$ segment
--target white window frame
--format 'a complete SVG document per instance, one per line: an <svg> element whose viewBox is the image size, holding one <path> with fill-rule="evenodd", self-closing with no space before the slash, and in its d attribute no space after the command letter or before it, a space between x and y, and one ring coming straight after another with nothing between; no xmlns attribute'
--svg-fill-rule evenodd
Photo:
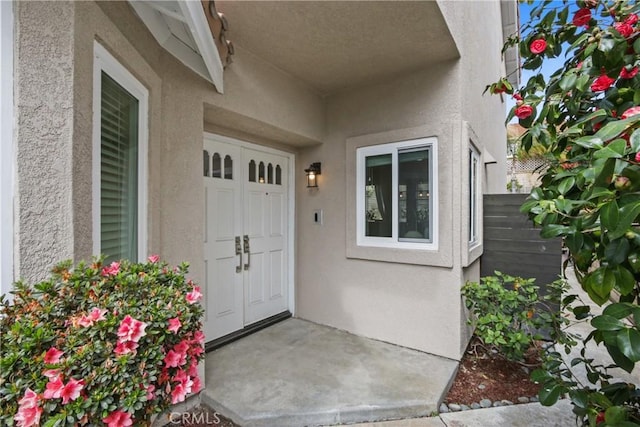
<svg viewBox="0 0 640 427"><path fill-rule="evenodd" d="M14 176L15 154L13 132L14 128L13 105L13 47L14 43L13 32L13 1L0 1L0 142L0 295L6 294L7 298L12 298L8 292L12 291L14 278L13 261L14 229L13 225L14 221L13 207L14 193Z"/></svg>
<svg viewBox="0 0 640 427"><path fill-rule="evenodd" d="M98 256L101 252L101 202L100 197L101 191L101 75L103 71L124 88L139 101L138 122L138 192L137 211L138 220L137 253L138 259L133 261L140 261L145 259L147 255L147 208L148 192L147 188L148 176L147 162L148 148L148 89L143 85L98 42L94 40L93 97L93 131L92 188L93 198L92 202L93 220L93 252Z"/></svg>
<svg viewBox="0 0 640 427"><path fill-rule="evenodd" d="M403 141L357 148L356 153L357 176L356 183L356 218L357 246L428 250L438 250L438 206L438 150L436 137L428 137ZM429 178L431 202L430 219L430 228L432 235L431 241L427 242L411 241L400 241L398 234L398 202L399 198L398 181L398 152L403 149L418 148L421 147L429 148L430 166L430 174ZM365 193L366 157L383 154L392 154L392 237L374 237L365 235L366 226L365 222L366 218L363 214L365 203Z"/></svg>
<svg viewBox="0 0 640 427"><path fill-rule="evenodd" d="M469 150L469 161L468 165L469 183L469 228L468 242L471 247L477 246L480 243L478 230L479 226L479 214L481 171L480 167L481 163L480 155L477 149L470 143ZM474 160L475 162L475 172L474 169Z"/></svg>

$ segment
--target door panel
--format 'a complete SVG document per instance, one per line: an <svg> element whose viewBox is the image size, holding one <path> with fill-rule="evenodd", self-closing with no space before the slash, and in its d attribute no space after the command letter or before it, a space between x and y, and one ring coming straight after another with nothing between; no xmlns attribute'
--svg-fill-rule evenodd
<svg viewBox="0 0 640 427"><path fill-rule="evenodd" d="M241 152L239 148L226 144L205 141L205 165L204 169L205 205L205 237L204 250L206 271L205 294L205 323L204 328L205 336L208 341L230 333L244 326L244 311L242 270L236 271L240 258L236 253L236 237L241 237L242 227L242 180L240 176ZM211 161L207 169L207 155Z"/></svg>
<svg viewBox="0 0 640 427"><path fill-rule="evenodd" d="M250 195L245 203L245 228L250 238L250 246L251 266L249 270L249 277L245 287L252 296L245 304L245 322L249 324L279 313L288 308L288 274L286 274L286 257L282 255L275 258L280 260L274 263L273 252L286 253L287 231L286 220L287 204L287 183L285 178L288 172L288 161L286 157L245 148L243 152L244 163L249 169L254 163L257 167L256 182L247 181L245 184ZM249 170L244 175L249 176Z"/></svg>

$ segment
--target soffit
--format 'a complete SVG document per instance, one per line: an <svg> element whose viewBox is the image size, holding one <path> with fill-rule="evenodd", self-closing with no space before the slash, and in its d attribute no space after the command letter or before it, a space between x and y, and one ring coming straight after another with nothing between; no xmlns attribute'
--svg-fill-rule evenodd
<svg viewBox="0 0 640 427"><path fill-rule="evenodd" d="M232 23L229 36L233 43L248 50L287 73L305 82L321 94L327 94L346 88L383 80L392 76L420 69L432 64L456 58L459 54L453 38L437 3L433 1L216 1L216 7Z"/></svg>

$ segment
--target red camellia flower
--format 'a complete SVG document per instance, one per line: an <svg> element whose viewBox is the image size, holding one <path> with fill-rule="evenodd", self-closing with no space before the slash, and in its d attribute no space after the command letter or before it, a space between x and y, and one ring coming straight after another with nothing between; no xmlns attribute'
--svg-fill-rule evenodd
<svg viewBox="0 0 640 427"><path fill-rule="evenodd" d="M629 70L627 67L623 67L620 72L620 78L625 79L631 79L637 75L639 70L638 66L635 66Z"/></svg>
<svg viewBox="0 0 640 427"><path fill-rule="evenodd" d="M515 115L520 119L525 119L532 115L533 113L533 108L529 105L524 104L515 109Z"/></svg>
<svg viewBox="0 0 640 427"><path fill-rule="evenodd" d="M640 106L636 106L628 109L624 112L622 114L619 118L624 119L640 114Z"/></svg>
<svg viewBox="0 0 640 427"><path fill-rule="evenodd" d="M596 79L591 85L591 90L594 92L604 91L610 87L614 83L615 79L609 77L605 74L603 74L597 78Z"/></svg>
<svg viewBox="0 0 640 427"><path fill-rule="evenodd" d="M636 162L640 162L640 152L637 152L635 156L635 160Z"/></svg>
<svg viewBox="0 0 640 427"><path fill-rule="evenodd" d="M624 22L627 24L631 25L635 25L638 21L638 16L635 14L631 14L626 18Z"/></svg>
<svg viewBox="0 0 640 427"><path fill-rule="evenodd" d="M592 16L591 14L591 10L587 8L582 8L577 11L574 16L572 21L573 25L577 26L577 27L581 26L588 27Z"/></svg>
<svg viewBox="0 0 640 427"><path fill-rule="evenodd" d="M618 22L613 25L613 26L623 37L627 38L631 36L634 32L633 26L629 24L625 21L626 22Z"/></svg>
<svg viewBox="0 0 640 427"><path fill-rule="evenodd" d="M536 54L536 55L541 53L544 52L547 46L547 42L543 39L542 38L531 41L530 48L531 53Z"/></svg>

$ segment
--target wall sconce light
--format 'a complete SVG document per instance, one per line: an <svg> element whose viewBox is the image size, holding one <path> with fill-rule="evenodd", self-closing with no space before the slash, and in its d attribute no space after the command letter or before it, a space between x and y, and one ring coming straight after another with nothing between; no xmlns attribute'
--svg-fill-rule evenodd
<svg viewBox="0 0 640 427"><path fill-rule="evenodd" d="M315 162L310 165L309 168L304 170L306 174L307 178L307 188L318 188L317 179L317 175L321 174L321 162Z"/></svg>

